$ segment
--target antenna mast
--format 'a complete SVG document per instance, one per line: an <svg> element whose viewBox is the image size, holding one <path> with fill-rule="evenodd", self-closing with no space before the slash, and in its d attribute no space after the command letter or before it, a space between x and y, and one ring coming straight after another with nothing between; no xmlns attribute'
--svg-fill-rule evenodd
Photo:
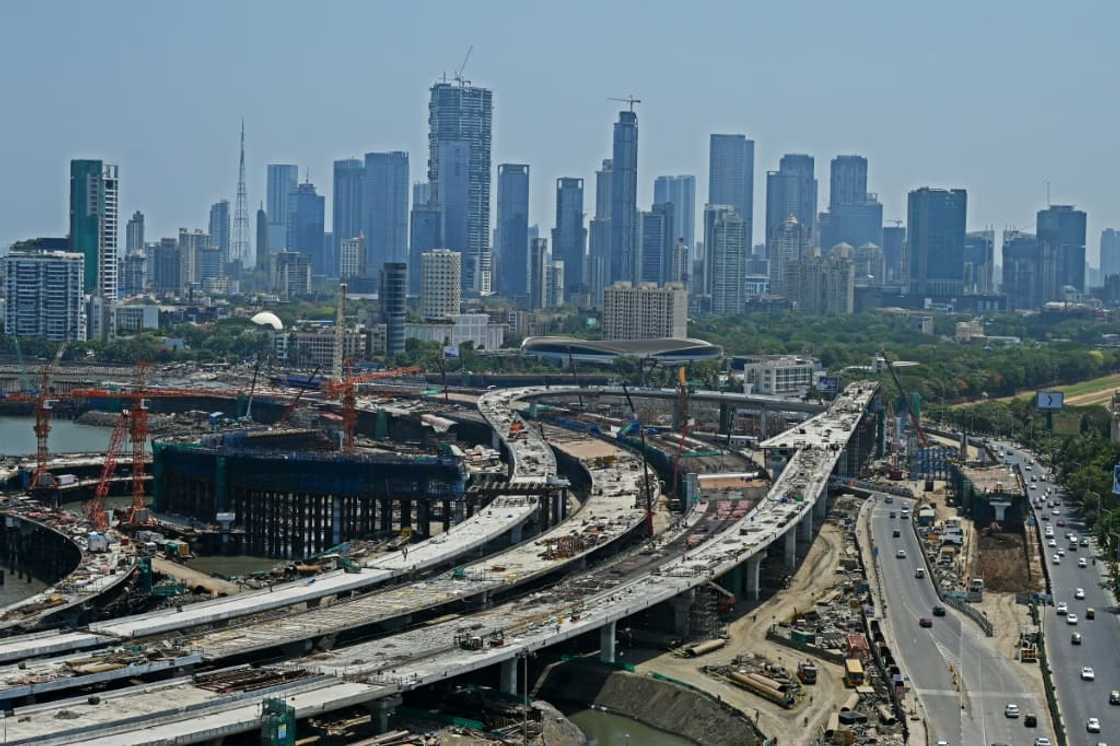
<svg viewBox="0 0 1120 746"><path fill-rule="evenodd" d="M248 263L250 251L249 244L249 223L247 211L247 195L245 175L245 137L244 120L242 120L240 142L240 150L239 173L236 198L233 229L232 254L229 258L241 268L245 267Z"/></svg>

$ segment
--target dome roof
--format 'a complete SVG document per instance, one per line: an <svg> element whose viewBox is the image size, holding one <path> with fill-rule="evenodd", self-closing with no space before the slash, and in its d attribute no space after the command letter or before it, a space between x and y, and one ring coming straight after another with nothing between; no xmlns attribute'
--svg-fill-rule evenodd
<svg viewBox="0 0 1120 746"><path fill-rule="evenodd" d="M258 313L251 318L252 323L261 326L266 326L270 327L275 331L280 331L284 328L282 322L273 312L263 311Z"/></svg>

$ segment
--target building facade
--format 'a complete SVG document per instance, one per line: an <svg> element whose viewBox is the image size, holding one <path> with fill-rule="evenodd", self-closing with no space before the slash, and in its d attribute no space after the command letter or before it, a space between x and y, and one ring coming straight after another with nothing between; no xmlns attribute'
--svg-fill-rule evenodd
<svg viewBox="0 0 1120 746"><path fill-rule="evenodd" d="M691 175L670 175L656 177L654 184L654 204L667 203L672 205L672 214L674 230L674 240L680 239L690 251L695 244L695 230L696 178Z"/></svg>
<svg viewBox="0 0 1120 746"><path fill-rule="evenodd" d="M298 183L298 166L291 164L268 164L267 169L266 202L266 213L268 220L268 249L271 254L288 249L287 241L288 229L288 205L289 195L296 190Z"/></svg>
<svg viewBox="0 0 1120 746"><path fill-rule="evenodd" d="M442 247L442 212L438 205L426 203L414 203L410 213L410 248L408 265L409 269L409 292L415 295L420 293L421 283L421 260L422 254Z"/></svg>
<svg viewBox="0 0 1120 746"><path fill-rule="evenodd" d="M833 256L823 257L806 257L788 263L785 269L785 283L784 294L800 312L815 315L841 315L854 313L854 270L852 259Z"/></svg>
<svg viewBox="0 0 1120 746"><path fill-rule="evenodd" d="M803 228L795 216L791 214L784 220L781 231L773 236L768 246L768 269L770 281L769 286L770 292L776 295L786 295L786 277L787 267L792 263L808 256L810 251Z"/></svg>
<svg viewBox="0 0 1120 746"><path fill-rule="evenodd" d="M587 252L587 231L584 225L584 180L580 178L561 177L556 180L555 225L551 232L553 257L564 264L563 284L565 296L570 297L574 294L584 292L584 268Z"/></svg>
<svg viewBox="0 0 1120 746"><path fill-rule="evenodd" d="M639 218L639 249L640 281L660 284L671 279L674 247L676 243L675 234L675 226L673 220L674 209L672 203L658 203L651 206L651 210L641 212Z"/></svg>
<svg viewBox="0 0 1120 746"><path fill-rule="evenodd" d="M362 186L362 213L361 231L365 237L368 267L381 267L386 262L406 262L408 255L409 206L410 183L409 158L407 152L391 151L387 152L373 152L365 154L364 171Z"/></svg>
<svg viewBox="0 0 1120 746"><path fill-rule="evenodd" d="M1100 241L1100 266L1102 279L1112 275L1120 275L1120 231L1110 228L1102 230Z"/></svg>
<svg viewBox="0 0 1120 746"><path fill-rule="evenodd" d="M145 219L143 213L136 210L129 220L126 227L126 254L140 253L143 252L145 244Z"/></svg>
<svg viewBox="0 0 1120 746"><path fill-rule="evenodd" d="M109 307L119 299L119 266L118 245L119 223L119 167L99 160L72 160L70 166L69 238L71 251L83 254L83 291L98 301L90 307L98 309L90 315L88 333L91 338L105 339L112 333Z"/></svg>
<svg viewBox="0 0 1120 746"><path fill-rule="evenodd" d="M908 194L908 229L909 285L912 293L934 297L949 297L962 295L964 287L964 247L967 210L967 192L962 189L945 190L923 187Z"/></svg>
<svg viewBox="0 0 1120 746"><path fill-rule="evenodd" d="M778 396L802 396L814 386L821 372L821 365L815 358L783 355L779 356L752 356L745 359L743 366L744 392Z"/></svg>
<svg viewBox="0 0 1120 746"><path fill-rule="evenodd" d="M529 165L505 163L498 165L497 212L496 236L494 250L494 263L498 269L494 289L504 296L512 298L526 295L529 276Z"/></svg>
<svg viewBox="0 0 1120 746"><path fill-rule="evenodd" d="M613 175L613 165L610 159L604 159L600 169L596 174L595 215L589 223L588 239L589 243L588 256L585 272L585 282L588 288L592 305L601 305L604 288L609 284L611 232L610 223L611 184Z"/></svg>
<svg viewBox="0 0 1120 746"><path fill-rule="evenodd" d="M317 193L314 185L307 181L298 185L295 191L289 195L287 205L288 211L286 245L288 251L296 251L306 256L310 263L313 275L325 275L325 261L324 248L325 198Z"/></svg>
<svg viewBox="0 0 1120 746"><path fill-rule="evenodd" d="M779 170L767 172L766 237L767 253L769 257L771 243L776 240L789 216L793 214L801 227L806 244L811 247L818 246L816 230L818 189L814 171L814 158L803 154L787 154L780 159Z"/></svg>
<svg viewBox="0 0 1120 746"><path fill-rule="evenodd" d="M736 207L727 205L709 205L705 210L705 236L704 245L706 268L706 275L708 279L711 313L718 315L732 315L741 313L746 300L745 287L749 249L747 244L745 222Z"/></svg>
<svg viewBox="0 0 1120 746"><path fill-rule="evenodd" d="M460 313L461 309L462 267L462 254L446 249L437 249L421 254L420 286L421 316L426 319L444 319Z"/></svg>
<svg viewBox="0 0 1120 746"><path fill-rule="evenodd" d="M83 301L85 273L85 255L79 252L26 250L13 248L3 259L5 285L4 334L15 337L37 337L53 342L72 342L85 341L87 337L86 316Z"/></svg>
<svg viewBox="0 0 1120 746"><path fill-rule="evenodd" d="M610 180L610 233L609 282L626 281L635 281L641 276L637 253L637 181L638 129L637 114L632 111L621 111L613 130L612 174Z"/></svg>
<svg viewBox="0 0 1120 746"><path fill-rule="evenodd" d="M221 251L223 265L229 261L231 227L230 204L228 200L221 200L211 205L209 215L209 234L211 246Z"/></svg>
<svg viewBox="0 0 1120 746"><path fill-rule="evenodd" d="M687 290L682 283L669 283L660 287L654 283L641 283L617 282L604 290L603 318L604 335L607 340L630 340L687 337L687 320L688 298Z"/></svg>
<svg viewBox="0 0 1120 746"><path fill-rule="evenodd" d="M368 277L367 255L364 236L359 232L358 236L343 240L340 245L338 256L338 273L340 278L344 280L356 277Z"/></svg>
<svg viewBox="0 0 1120 746"><path fill-rule="evenodd" d="M1037 213L1036 232L1044 262L1051 258L1055 265L1055 292L1045 300L1056 300L1064 298L1063 288L1068 287L1081 294L1086 290L1085 275L1086 213L1069 205L1053 205Z"/></svg>
<svg viewBox="0 0 1120 746"><path fill-rule="evenodd" d="M475 349L494 350L500 349L504 342L505 325L491 322L489 315L484 313L458 314L448 320L431 323L407 323L405 329L406 338L438 343L442 345L456 348L465 343L471 343Z"/></svg>
<svg viewBox="0 0 1120 746"><path fill-rule="evenodd" d="M729 205L736 208L744 222L746 242L750 246L753 240L754 186L754 167L755 143L742 134L711 134L709 140L709 179L707 205Z"/></svg>
<svg viewBox="0 0 1120 746"><path fill-rule="evenodd" d="M391 358L404 353L405 347L405 324L407 313L407 265L403 262L387 262L381 265L379 295L382 322L386 324L386 356Z"/></svg>
<svg viewBox="0 0 1120 746"><path fill-rule="evenodd" d="M963 255L964 266L963 273L964 290L968 294L985 295L994 293L994 256L995 232L992 228L987 230L966 232Z"/></svg>
<svg viewBox="0 0 1120 746"><path fill-rule="evenodd" d="M309 258L300 252L280 251L273 254L273 289L283 300L290 300L297 297L309 295L311 286L311 267Z"/></svg>

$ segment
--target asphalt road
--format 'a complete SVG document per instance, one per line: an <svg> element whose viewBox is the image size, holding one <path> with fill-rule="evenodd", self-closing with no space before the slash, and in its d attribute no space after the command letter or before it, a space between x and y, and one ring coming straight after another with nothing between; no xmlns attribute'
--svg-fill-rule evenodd
<svg viewBox="0 0 1120 746"><path fill-rule="evenodd" d="M894 504L886 505L880 497L872 510L871 523L886 602L885 614L896 646L895 654L909 685L915 689L925 711L931 744L942 740L953 746L990 746L994 743L1029 746L1036 735L1053 737L1048 728L1043 702L1038 701L1014 668L1019 665L1000 654L976 625L948 607L945 617L933 617L932 608L940 603L929 578L915 579L915 569L925 567L915 533L906 519L889 517L891 510L900 515L901 507L911 505L913 501L896 497ZM1009 702L1018 705L1022 714L1032 712L1040 715L1038 728L1025 728L1022 717L1015 719L1005 717L1004 708ZM921 628L918 621L924 616L933 620L932 628ZM905 559L895 556L900 548L906 553ZM899 530L899 538L893 537L893 530Z"/></svg>
<svg viewBox="0 0 1120 746"><path fill-rule="evenodd" d="M1036 516L1043 527L1053 526L1058 547L1043 547L1049 567L1055 604L1064 601L1079 618L1078 624L1071 625L1051 607L1043 608L1044 629L1054 682L1071 746L1094 746L1101 742L1120 746L1120 706L1108 704L1109 690L1120 690L1120 624L1115 601L1106 589L1102 574L1104 563L1091 564L1099 548L1090 536L1090 547L1071 551L1065 537L1067 532L1085 535L1084 523L1071 507L1059 506L1060 515L1055 516L1048 502L1045 508L1034 508ZM1040 475L1039 464L1032 464L1030 473L1025 471L1032 503L1048 489L1052 492L1049 500L1061 499L1061 492L1052 479L1052 474ZM1033 458L1027 451L1011 449L1010 463L1019 463ZM1089 717L1100 718L1102 728L1100 734L1087 733L1086 724ZM1095 674L1095 681L1083 681L1080 674L1083 666L1093 667ZM1071 635L1075 630L1082 635L1082 645L1071 645ZM1067 551L1056 566L1051 557L1059 548ZM1096 609L1096 620L1086 620L1085 611L1089 607ZM1078 568L1078 557L1086 557L1091 561L1086 568ZM1076 588L1084 589L1085 600L1075 600ZM1038 483L1029 482L1030 476L1038 476ZM1065 523L1065 527L1056 525L1059 520Z"/></svg>

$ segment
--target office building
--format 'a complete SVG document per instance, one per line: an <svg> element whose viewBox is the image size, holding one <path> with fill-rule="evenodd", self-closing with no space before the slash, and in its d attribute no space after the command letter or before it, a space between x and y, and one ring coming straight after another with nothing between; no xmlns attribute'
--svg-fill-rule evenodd
<svg viewBox="0 0 1120 746"><path fill-rule="evenodd" d="M135 304L117 304L113 309L115 328L118 333L134 334L146 331L154 331L159 329L159 321L160 309L158 305L143 303Z"/></svg>
<svg viewBox="0 0 1120 746"><path fill-rule="evenodd" d="M460 163L465 160L467 191L465 208L466 235L464 244L452 243L460 237L448 228L446 213L444 228L445 248L463 252L463 277L464 289L483 294L490 293L492 262L490 245L492 91L459 81L454 83L441 82L431 86L429 108L429 147L428 180L440 206L446 211L451 206L443 199L448 193L443 184L446 156L451 155ZM449 152L441 147L444 143L461 143L468 149L465 159L453 149Z"/></svg>
<svg viewBox="0 0 1120 746"><path fill-rule="evenodd" d="M806 314L821 315L852 314L854 309L854 271L852 259L835 256L809 256L789 262L785 269L784 294L797 309Z"/></svg>
<svg viewBox="0 0 1120 746"><path fill-rule="evenodd" d="M209 235L199 229L192 231L185 228L179 228L178 245L180 291L185 295L190 291L192 285L197 285L201 283L198 270L199 252L209 246L210 240Z"/></svg>
<svg viewBox="0 0 1120 746"><path fill-rule="evenodd" d="M183 285L180 280L181 262L178 241L174 238L162 238L153 250L154 262L152 269L152 276L153 288L156 293L162 295L178 293Z"/></svg>
<svg viewBox="0 0 1120 746"><path fill-rule="evenodd" d="M72 160L70 165L69 237L71 250L83 254L83 291L97 302L90 307L96 311L89 318L88 337L95 339L107 339L112 332L108 309L119 298L118 273L120 269L118 251L119 217L119 171L117 166L98 160Z"/></svg>
<svg viewBox="0 0 1120 746"><path fill-rule="evenodd" d="M882 206L877 199L877 195L867 192L868 163L865 157L857 155L839 155L831 161L829 210L819 216L819 245L823 253L840 243L846 243L856 247L870 243L881 247L883 242Z"/></svg>
<svg viewBox="0 0 1120 746"><path fill-rule="evenodd" d="M637 254L637 183L638 127L636 112L631 111L621 111L613 129L613 147L610 206L610 226L609 281L636 281L641 274Z"/></svg>
<svg viewBox="0 0 1120 746"><path fill-rule="evenodd" d="M611 233L610 228L610 215L611 183L613 175L613 165L611 159L604 159L600 169L596 174L595 214L590 222L588 235L589 243L588 258L585 273L585 282L588 288L593 306L602 304L603 292L608 283Z"/></svg>
<svg viewBox="0 0 1120 746"><path fill-rule="evenodd" d="M407 265L403 262L384 262L380 275L379 302L380 300L382 322L386 324L386 357L391 358L404 353L405 347L405 325L407 310Z"/></svg>
<svg viewBox="0 0 1120 746"><path fill-rule="evenodd" d="M817 181L814 174L814 158L803 154L787 154L780 159L779 170L767 172L766 238L767 254L769 258L771 244L778 238L788 217L792 214L800 224L806 246L813 247L818 246L816 229L817 213Z"/></svg>
<svg viewBox="0 0 1120 746"><path fill-rule="evenodd" d="M654 184L654 203L668 203L672 205L672 216L675 235L674 239L681 239L689 250L695 245L695 177L691 175L669 175L656 177Z"/></svg>
<svg viewBox="0 0 1120 746"><path fill-rule="evenodd" d="M743 358L743 372L744 392L749 393L778 396L803 396L816 384L817 380L824 372L819 361L815 358L789 355L758 355Z"/></svg>
<svg viewBox="0 0 1120 746"><path fill-rule="evenodd" d="M553 261L562 261L564 268L563 286L566 299L577 293L584 293L584 266L587 260L587 230L584 226L584 180L580 178L562 177L556 180L555 227L551 230Z"/></svg>
<svg viewBox="0 0 1120 746"><path fill-rule="evenodd" d="M329 275L342 277L341 266L342 241L350 240L363 233L363 183L366 172L364 160L356 158L334 160L332 176L332 239L327 263ZM365 257L361 263L365 264Z"/></svg>
<svg viewBox="0 0 1120 746"><path fill-rule="evenodd" d="M270 265L269 229L267 213L264 208L262 203L256 214L256 268L267 269Z"/></svg>
<svg viewBox="0 0 1120 746"><path fill-rule="evenodd" d="M810 255L810 248L803 228L795 216L790 214L783 223L781 231L772 236L768 250L769 292L776 295L786 295L785 286L787 267L792 263Z"/></svg>
<svg viewBox="0 0 1120 746"><path fill-rule="evenodd" d="M967 192L962 189L945 190L924 187L910 192L908 196L908 221L909 282L911 293L931 297L951 297L963 293L964 246L967 209Z"/></svg>
<svg viewBox="0 0 1120 746"><path fill-rule="evenodd" d="M461 312L462 284L461 276L462 268L462 254L446 249L436 249L420 254L420 282L421 316L427 319L442 319Z"/></svg>
<svg viewBox="0 0 1120 746"><path fill-rule="evenodd" d="M228 252L224 252L215 246L209 245L198 249L196 256L197 283L210 293L216 281L224 275L224 261L228 256Z"/></svg>
<svg viewBox="0 0 1120 746"><path fill-rule="evenodd" d="M3 259L5 296L4 313L4 334L14 337L37 337L53 342L74 342L86 340L86 316L83 302L85 273L84 269L85 255L80 252L19 248L17 243ZM64 242L51 244L59 248ZM37 242L26 242L32 246Z"/></svg>
<svg viewBox="0 0 1120 746"><path fill-rule="evenodd" d="M880 286L884 284L885 276L885 263L882 248L872 243L867 243L851 250L847 256L853 260L854 281L857 286Z"/></svg>
<svg viewBox="0 0 1120 746"><path fill-rule="evenodd" d="M745 232L745 222L739 214L738 208L728 205L708 205L705 210L704 250L711 312L717 315L734 315L742 312L746 298L744 286L749 249Z"/></svg>
<svg viewBox="0 0 1120 746"><path fill-rule="evenodd" d="M412 186L412 205L426 205L432 202L434 196L429 182L415 182Z"/></svg>
<svg viewBox="0 0 1120 746"><path fill-rule="evenodd" d="M830 165L830 188L829 209L833 210L838 207L862 203L867 198L868 174L868 163L865 157L857 155L839 155L833 159Z"/></svg>
<svg viewBox="0 0 1120 746"><path fill-rule="evenodd" d="M209 235L212 247L220 250L223 264L229 261L231 227L230 204L228 200L221 200L211 205L209 215Z"/></svg>
<svg viewBox="0 0 1120 746"><path fill-rule="evenodd" d="M364 236L359 233L355 238L345 239L341 242L338 257L338 274L343 281L351 278L368 276L367 255Z"/></svg>
<svg viewBox="0 0 1120 746"><path fill-rule="evenodd" d="M124 260L123 283L123 295L127 297L142 294L146 288L146 255L142 252L127 253Z"/></svg>
<svg viewBox="0 0 1120 746"><path fill-rule="evenodd" d="M1007 297L1008 310L1033 310L1039 308L1043 301L1043 294L1041 270L1041 254L1039 242L1034 234L1011 230L1005 230L1003 234L1002 252L1003 260L1002 266L1003 272L1002 291Z"/></svg>
<svg viewBox="0 0 1120 746"><path fill-rule="evenodd" d="M315 186L308 181L298 185L295 191L290 194L287 201L288 212L286 242L287 250L300 253L308 258L313 275L325 275L324 246L325 197L317 194Z"/></svg>
<svg viewBox="0 0 1120 746"><path fill-rule="evenodd" d="M558 307L564 304L565 289L564 284L564 275L565 269L563 260L552 259L546 266L545 281L545 307L549 308Z"/></svg>
<svg viewBox="0 0 1120 746"><path fill-rule="evenodd" d="M362 185L363 219L360 228L366 239L367 267L382 267L386 262L401 263L406 262L408 255L409 202L410 182L408 153L400 151L369 153L365 155L364 179Z"/></svg>
<svg viewBox="0 0 1120 746"><path fill-rule="evenodd" d="M688 295L685 286L679 283L669 283L660 287L654 283L641 283L617 282L604 290L603 318L604 335L607 340L631 340L687 337L687 321Z"/></svg>
<svg viewBox="0 0 1120 746"><path fill-rule="evenodd" d="M471 244L471 175L470 162L471 150L469 142L448 140L439 142L437 146L440 155L441 171L440 181L434 185L436 203L441 211L441 222L440 231L445 248L462 253L466 262L470 258L467 252ZM464 278L465 290L470 291Z"/></svg>
<svg viewBox="0 0 1120 746"><path fill-rule="evenodd" d="M145 219L142 212L136 211L129 220L126 226L126 254L142 253L145 245Z"/></svg>
<svg viewBox="0 0 1120 746"><path fill-rule="evenodd" d="M441 248L442 244L442 212L437 205L426 203L414 203L410 213L410 249L408 266L409 270L409 292L414 295L419 294L421 287L421 255L425 252Z"/></svg>
<svg viewBox="0 0 1120 746"><path fill-rule="evenodd" d="M904 284L908 277L908 260L906 252L906 226L899 224L883 227L883 250L886 282L892 284Z"/></svg>
<svg viewBox="0 0 1120 746"><path fill-rule="evenodd" d="M753 241L754 150L755 143L742 134L711 134L709 141L709 180L707 205L729 205L737 209L744 222L746 241L749 247Z"/></svg>
<svg viewBox="0 0 1120 746"><path fill-rule="evenodd" d="M472 313L470 314L457 314L450 319L437 322L411 323L405 324L405 338L431 342L436 342L444 346L458 350L461 344L470 343L477 350L498 350L504 342L505 324L493 323L487 313Z"/></svg>
<svg viewBox="0 0 1120 746"><path fill-rule="evenodd" d="M535 238L530 240L528 284L529 306L531 310L538 310L546 307L547 293L547 274L549 266L552 260L547 239Z"/></svg>
<svg viewBox="0 0 1120 746"><path fill-rule="evenodd" d="M1085 279L1086 213L1069 205L1053 205L1037 213L1036 232L1044 262L1052 256L1055 263L1056 292L1044 299L1053 300L1064 297L1063 288L1070 287L1079 294L1086 290Z"/></svg>
<svg viewBox="0 0 1120 746"><path fill-rule="evenodd" d="M995 232L992 228L987 230L966 232L963 254L963 274L964 290L966 294L985 295L994 293L994 254Z"/></svg>
<svg viewBox="0 0 1120 746"><path fill-rule="evenodd" d="M273 254L273 290L284 300L290 300L300 296L309 295L311 286L311 266L309 258L303 253L292 251L280 251Z"/></svg>
<svg viewBox="0 0 1120 746"><path fill-rule="evenodd" d="M296 191L298 183L298 166L290 164L268 164L267 169L266 212L268 219L268 248L270 253L288 249L287 241L288 235L287 223L289 210L288 205L289 195Z"/></svg>
<svg viewBox="0 0 1120 746"><path fill-rule="evenodd" d="M669 280L672 270L674 248L676 244L675 227L673 220L674 209L672 203L659 203L653 205L650 211L640 212L639 231L639 247L640 281L660 284Z"/></svg>
<svg viewBox="0 0 1120 746"><path fill-rule="evenodd" d="M1100 241L1100 270L1103 279L1113 275L1120 275L1120 230L1107 228L1102 231Z"/></svg>
<svg viewBox="0 0 1120 746"><path fill-rule="evenodd" d="M496 237L494 247L494 263L498 269L493 290L508 298L514 298L527 294L529 256L528 218L529 202L529 165L505 163L498 165L497 214Z"/></svg>

